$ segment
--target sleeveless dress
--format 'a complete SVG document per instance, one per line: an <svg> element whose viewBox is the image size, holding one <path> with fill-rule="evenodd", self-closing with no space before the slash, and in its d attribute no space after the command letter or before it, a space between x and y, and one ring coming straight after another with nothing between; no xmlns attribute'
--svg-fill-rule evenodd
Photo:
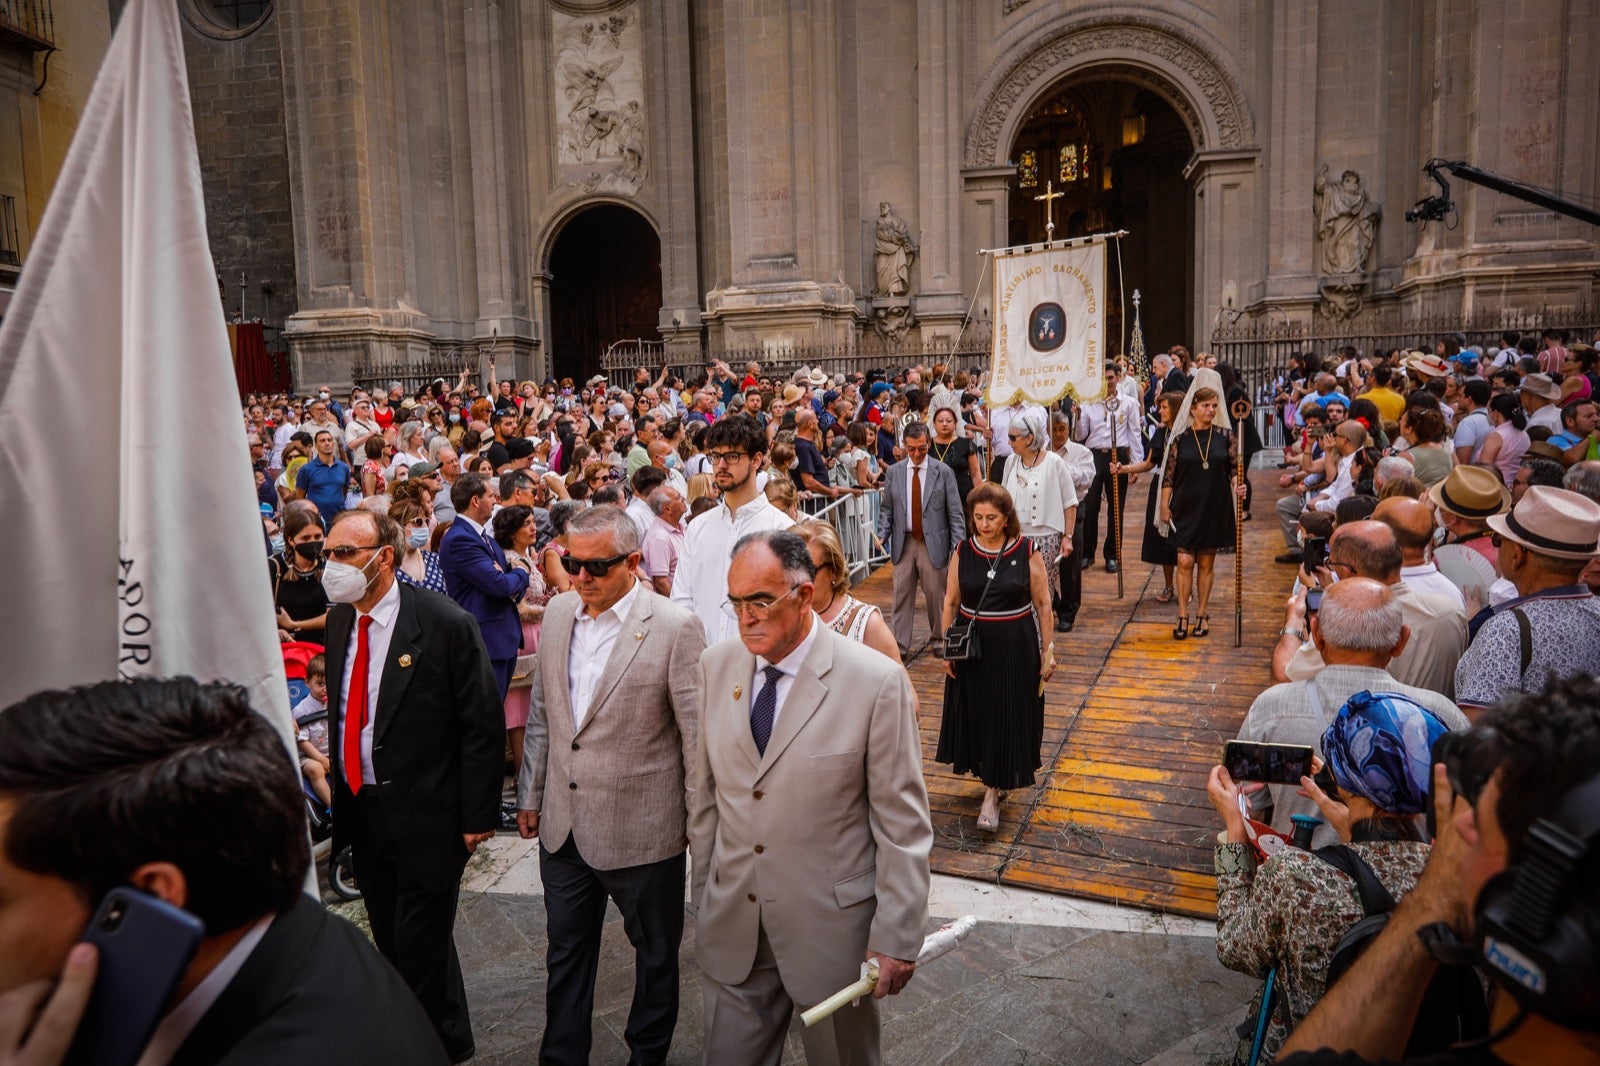
<svg viewBox="0 0 1600 1066"><path fill-rule="evenodd" d="M827 623L834 631L856 642L864 642L867 626L874 615L881 614L880 609L874 605L862 602L845 592L843 596L844 607L832 622Z"/></svg>
<svg viewBox="0 0 1600 1066"><path fill-rule="evenodd" d="M957 549L962 617L977 617L981 657L976 661L954 663L955 678L946 678L943 716L935 761L953 765L954 773L975 773L985 786L1005 790L1033 785L1041 760L1044 703L1039 681L1041 650L1038 625L1032 607L1029 570L1032 548L1027 538L1019 538L994 555L983 551L969 537ZM991 584L987 579L991 566L996 574ZM973 615L982 595L981 611Z"/></svg>

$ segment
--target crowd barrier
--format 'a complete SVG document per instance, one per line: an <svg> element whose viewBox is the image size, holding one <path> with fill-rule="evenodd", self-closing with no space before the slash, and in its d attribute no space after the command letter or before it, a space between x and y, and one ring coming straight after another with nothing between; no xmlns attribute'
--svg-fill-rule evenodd
<svg viewBox="0 0 1600 1066"><path fill-rule="evenodd" d="M810 497L802 501L801 506L807 517L829 522L837 532L846 557L852 583L862 581L874 569L888 560L887 551L877 538L876 531L882 491L874 488L859 495L842 496L831 501L823 497Z"/></svg>

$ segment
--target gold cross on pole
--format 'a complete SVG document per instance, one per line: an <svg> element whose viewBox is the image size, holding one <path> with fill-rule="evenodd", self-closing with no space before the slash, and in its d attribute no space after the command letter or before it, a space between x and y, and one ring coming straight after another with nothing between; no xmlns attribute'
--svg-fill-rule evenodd
<svg viewBox="0 0 1600 1066"><path fill-rule="evenodd" d="M1054 199L1063 197L1066 193L1057 193L1053 191L1053 181L1047 181L1047 193L1032 198L1036 201L1042 201L1046 204L1047 227L1047 241L1053 240L1053 232L1054 228L1052 207Z"/></svg>

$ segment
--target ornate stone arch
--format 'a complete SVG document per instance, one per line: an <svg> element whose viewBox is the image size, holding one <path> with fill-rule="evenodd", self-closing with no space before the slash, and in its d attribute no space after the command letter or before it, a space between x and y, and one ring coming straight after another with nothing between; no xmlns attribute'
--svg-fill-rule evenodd
<svg viewBox="0 0 1600 1066"><path fill-rule="evenodd" d="M979 88L980 103L968 128L962 164L969 168L1005 165L1018 127L1035 102L1067 76L1081 70L1085 76L1131 81L1154 91L1170 103L1189 126L1198 150L1250 148L1256 143L1253 117L1235 74L1224 65L1221 47L1173 24L1140 15L1066 19L1040 33L1032 30L1003 55Z"/></svg>

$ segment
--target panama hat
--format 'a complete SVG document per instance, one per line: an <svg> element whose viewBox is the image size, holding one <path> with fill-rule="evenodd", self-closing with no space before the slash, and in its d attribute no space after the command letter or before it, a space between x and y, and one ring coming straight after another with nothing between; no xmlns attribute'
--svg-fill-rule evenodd
<svg viewBox="0 0 1600 1066"><path fill-rule="evenodd" d="M1548 486L1533 486L1509 514L1490 516L1487 521L1488 526L1502 537L1540 554L1566 559L1587 559L1600 553L1600 504L1577 493Z"/></svg>
<svg viewBox="0 0 1600 1066"><path fill-rule="evenodd" d="M1555 382L1553 378L1546 374L1536 373L1523 378L1519 391L1553 401L1561 399L1561 386Z"/></svg>
<svg viewBox="0 0 1600 1066"><path fill-rule="evenodd" d="M1479 519L1502 513L1509 509L1511 502L1510 493L1500 476L1495 470L1483 467L1461 465L1453 468L1448 477L1429 490L1430 498L1437 507L1464 518Z"/></svg>
<svg viewBox="0 0 1600 1066"><path fill-rule="evenodd" d="M1449 362L1441 357L1429 354L1418 354L1406 360L1403 365L1408 369L1429 377L1435 377L1444 376L1451 373L1451 366Z"/></svg>
<svg viewBox="0 0 1600 1066"><path fill-rule="evenodd" d="M823 387L829 384L830 380L828 376L820 366L811 369L806 378L806 382L813 387Z"/></svg>

